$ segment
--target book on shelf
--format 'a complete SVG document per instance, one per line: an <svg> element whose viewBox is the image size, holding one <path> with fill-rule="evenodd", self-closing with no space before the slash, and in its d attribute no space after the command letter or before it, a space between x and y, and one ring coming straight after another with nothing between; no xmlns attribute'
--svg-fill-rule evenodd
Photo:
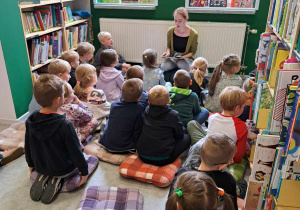
<svg viewBox="0 0 300 210"><path fill-rule="evenodd" d="M247 8L253 8L253 0L232 0L231 3L231 7Z"/></svg>
<svg viewBox="0 0 300 210"><path fill-rule="evenodd" d="M227 0L210 0L210 7L227 7Z"/></svg>
<svg viewBox="0 0 300 210"><path fill-rule="evenodd" d="M277 73L277 78L275 87L274 92L274 105L272 109L272 115L271 122L270 131L275 132L280 132L281 130L282 123L282 119L284 112L284 107L286 96L287 89L287 85L291 85L294 81L298 79L300 74L300 70L299 70L280 69Z"/></svg>

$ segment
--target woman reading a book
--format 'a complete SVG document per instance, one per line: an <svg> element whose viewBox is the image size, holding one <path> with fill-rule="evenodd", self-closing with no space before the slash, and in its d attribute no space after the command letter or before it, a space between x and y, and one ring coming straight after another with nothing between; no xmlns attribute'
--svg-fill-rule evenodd
<svg viewBox="0 0 300 210"><path fill-rule="evenodd" d="M174 16L175 26L173 26L168 30L167 37L167 51L162 54L162 58L166 58L165 62L162 63L161 68L162 70L167 71L171 70L177 67L180 69L184 69L190 72L190 66L193 60L193 56L196 52L198 44L198 32L186 24L188 17L188 12L184 7L180 7L175 10L173 16Z"/></svg>

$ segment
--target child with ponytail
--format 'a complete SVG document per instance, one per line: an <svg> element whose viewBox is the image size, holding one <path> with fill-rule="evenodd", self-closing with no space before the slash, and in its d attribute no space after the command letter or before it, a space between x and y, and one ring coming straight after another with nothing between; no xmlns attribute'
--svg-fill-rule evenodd
<svg viewBox="0 0 300 210"><path fill-rule="evenodd" d="M78 138L80 141L80 143L85 141L89 135L91 135L93 131L94 131L98 124L97 120L93 118L93 115L89 108L74 95L74 92L70 84L65 82L64 85L64 104L58 109L58 113L61 114L66 114L66 117L73 125L77 134Z"/></svg>
<svg viewBox="0 0 300 210"><path fill-rule="evenodd" d="M218 64L214 70L211 80L210 79L208 90L209 88L209 95L207 99L206 98L205 108L206 108L211 112L218 112L222 113L222 108L220 105L219 100L219 96L222 90L228 86L236 86L241 88L242 86L242 80L240 76L235 74L239 72L241 62L240 57L234 54L230 54L223 57L223 60Z"/></svg>
<svg viewBox="0 0 300 210"><path fill-rule="evenodd" d="M74 93L78 98L80 100L84 102L92 112L95 119L96 118L97 119L99 123L101 123L109 113L110 108L110 104L107 102L105 94L102 89L95 89L94 87L97 81L96 68L93 66L89 64L82 64L77 67L75 74L77 82L76 86L74 88Z"/></svg>
<svg viewBox="0 0 300 210"><path fill-rule="evenodd" d="M208 81L206 77L205 79L205 75L207 72L207 67L208 63L206 59L202 57L197 57L193 62L191 66L191 70L190 77L191 75L192 84L190 85L190 89L197 94L200 99L201 96L201 92L208 87Z"/></svg>
<svg viewBox="0 0 300 210"><path fill-rule="evenodd" d="M163 71L159 68L157 66L157 54L155 50L153 49L148 49L144 51L143 55L143 59L144 77L144 90L148 92L153 87L157 85L160 85L165 86L166 83L164 79Z"/></svg>
<svg viewBox="0 0 300 210"><path fill-rule="evenodd" d="M217 187L214 181L208 175L202 172L189 171L191 172L186 172L179 176L175 185L175 190L173 194L169 197L166 203L166 210L200 210L230 210L234 209L233 204L229 195L225 193L223 189Z"/></svg>

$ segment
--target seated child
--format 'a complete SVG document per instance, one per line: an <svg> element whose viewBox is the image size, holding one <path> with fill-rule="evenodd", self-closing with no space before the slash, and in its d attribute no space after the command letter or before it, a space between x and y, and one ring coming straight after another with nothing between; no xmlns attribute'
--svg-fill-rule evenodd
<svg viewBox="0 0 300 210"><path fill-rule="evenodd" d="M93 45L87 42L82 42L77 45L77 51L79 55L79 64L83 64L87 63L93 58L95 49Z"/></svg>
<svg viewBox="0 0 300 210"><path fill-rule="evenodd" d="M155 50L151 49L148 49L144 51L143 56L143 65L145 76L144 84L144 88L147 92L148 91L153 87L157 85L160 85L165 86L166 82L165 83L163 71L157 66L157 54Z"/></svg>
<svg viewBox="0 0 300 210"><path fill-rule="evenodd" d="M180 168L176 173L174 179L171 184L169 195L170 196L174 193L174 189L177 189L174 186L178 177L185 172L189 171L193 171L199 173L204 173L213 179L217 186L223 189L227 194L231 195L232 201L235 208L233 209L237 209L237 201L236 182L234 178L230 173L226 171L222 171L226 166L232 162L233 157L236 152L236 147L234 141L225 135L224 134L214 133L214 134L206 136L200 148L197 149L197 153L201 155L201 163L199 167L194 165L189 166Z"/></svg>
<svg viewBox="0 0 300 210"><path fill-rule="evenodd" d="M105 117L107 117L109 113L110 105L107 101L106 98L105 93L100 89L95 89L94 87L97 81L97 78L96 71L95 67L89 64L82 64L77 67L75 74L77 82L76 86L74 88L74 93L78 98L80 100L84 102L92 112L93 113L93 117L98 120L98 123L105 123Z"/></svg>
<svg viewBox="0 0 300 210"><path fill-rule="evenodd" d="M74 91L69 83L65 83L64 86L64 103L60 108L59 106L58 113L61 114L66 114L66 119L70 121L73 125L77 134L78 138L81 142L85 141L88 136L92 134L93 130L94 131L98 124L97 120L93 118L93 115L89 108L74 95Z"/></svg>
<svg viewBox="0 0 300 210"><path fill-rule="evenodd" d="M143 89L143 84L142 80L135 78L124 81L122 89L122 100L112 103L110 112L108 120L105 127L103 136L100 138L99 143L105 147L108 151L113 153L134 152L136 151L136 145L141 133L143 121L142 116L147 105L147 95L142 95Z"/></svg>
<svg viewBox="0 0 300 210"><path fill-rule="evenodd" d="M180 120L178 112L172 109L166 105L170 102L169 96L169 92L164 86L158 85L150 89L148 96L148 100L149 106L146 108L143 119L143 125L142 132L137 144L137 151L140 158L143 162L154 165L161 166L169 164L176 160L177 157L187 149L189 148L191 141L189 135L185 134L185 130L183 125Z"/></svg>
<svg viewBox="0 0 300 210"><path fill-rule="evenodd" d="M70 75L71 67L69 63L68 62L61 59L55 59L55 60L51 62L48 66L48 70L49 74L53 74L67 82L68 82L71 76ZM33 97L29 105L29 112L31 115L34 111L38 111L42 108L41 107L37 102L33 94Z"/></svg>
<svg viewBox="0 0 300 210"><path fill-rule="evenodd" d="M175 191L168 199L166 203L166 210L174 210L178 209L185 210L215 210L219 209L224 210L231 210L235 208L232 202L231 198L222 188L218 188L212 178L205 173L201 172L192 172L186 172L180 175L175 185Z"/></svg>
<svg viewBox="0 0 300 210"><path fill-rule="evenodd" d="M42 202L46 204L50 203L54 196L60 189L65 179L69 178L75 174L79 173L81 177L80 186L86 182L88 173L88 166L86 161L80 148L79 141L73 126L64 116L57 113L59 107L63 106L64 98L64 94L63 81L54 75L41 75L35 83L33 89L34 95L37 101L42 107L40 111L36 111L32 114L30 116L26 122L25 147L25 156L27 164L28 164L30 173L34 170L37 171L38 175L30 190L30 195L32 200L37 201L41 199Z"/></svg>
<svg viewBox="0 0 300 210"><path fill-rule="evenodd" d="M142 67L138 65L134 65L134 66L129 67L126 73L126 80L132 79L133 78L137 78L143 81L144 81L144 71ZM143 90L141 99L140 100L144 98L146 98L146 102L148 106L148 96L145 90ZM122 91L120 95L120 100L122 100Z"/></svg>
<svg viewBox="0 0 300 210"><path fill-rule="evenodd" d="M191 70L190 74L192 82L192 83L189 88L190 89L197 94L197 95L200 99L202 90L206 89L208 88L208 84L209 82L205 76L205 75L207 72L207 67L208 63L206 59L202 57L199 57L195 59L191 65Z"/></svg>
<svg viewBox="0 0 300 210"><path fill-rule="evenodd" d="M248 78L244 81L243 86L243 88L247 94L248 98L247 96L247 101L244 107L243 113L238 117L240 119L245 122L246 122L247 119L249 119L249 115L251 102L251 94L249 88L251 88L250 83L250 78Z"/></svg>
<svg viewBox="0 0 300 210"><path fill-rule="evenodd" d="M123 77L121 72L114 68L117 62L117 54L115 50L111 49L106 49L108 50L103 50L100 54L100 60L102 65L100 71L100 72L96 86L97 89L102 89L107 97L107 101L109 102L118 101L120 97L120 93L122 88L122 85L124 81L124 77Z"/></svg>
<svg viewBox="0 0 300 210"><path fill-rule="evenodd" d="M169 106L173 109L179 112L179 116L184 126L187 127L187 123L194 119L195 120L201 125L202 124L208 119L209 114L208 110L204 109L205 108L201 109L199 101L199 99L196 93L192 92L189 88L190 85L192 81L189 73L185 70L179 70L175 73L174 78L174 87L170 88L169 92L170 94L170 101Z"/></svg>
<svg viewBox="0 0 300 210"><path fill-rule="evenodd" d="M208 126L207 135L218 133L224 134L229 137L235 142L237 147L237 151L233 159L235 163L239 163L244 155L246 150L247 133L247 129L246 124L237 117L242 113L247 99L247 95L243 89L233 86L229 86L222 91L220 95L220 103L223 110L222 114L218 113L211 114L208 119ZM195 121L191 121L187 127L188 132L192 137L192 141L200 141L192 147L190 151L188 156L187 161L193 156L193 152L195 148L200 147L202 141L198 136L198 139L193 139L193 137L203 133L200 125Z"/></svg>
<svg viewBox="0 0 300 210"><path fill-rule="evenodd" d="M112 49L113 41L110 33L108 32L100 32L97 37L98 37L98 39L101 44L101 46L97 52L95 56L94 63L93 65L97 68L102 66L102 64L100 60L100 54L103 50L108 49ZM123 56L119 54L118 55L118 62L115 67L118 70L122 70L122 72L126 72L128 68L132 67L131 66L130 64L127 64Z"/></svg>
<svg viewBox="0 0 300 210"><path fill-rule="evenodd" d="M71 77L68 82L71 86L73 88L75 87L76 83L75 71L79 64L79 54L77 52L73 50L69 50L69 51L64 52L61 57L61 58L69 63L71 67L70 77L71 75Z"/></svg>
<svg viewBox="0 0 300 210"><path fill-rule="evenodd" d="M230 54L223 57L223 61L219 62L221 63L215 67L211 80L210 79L208 90L209 88L209 94L205 102L205 108L209 110L211 112L217 112L222 113L222 108L219 102L219 96L221 92L225 87L230 86L242 87L242 80L240 76L235 74L240 71L240 68L241 62L240 57L234 54Z"/></svg>

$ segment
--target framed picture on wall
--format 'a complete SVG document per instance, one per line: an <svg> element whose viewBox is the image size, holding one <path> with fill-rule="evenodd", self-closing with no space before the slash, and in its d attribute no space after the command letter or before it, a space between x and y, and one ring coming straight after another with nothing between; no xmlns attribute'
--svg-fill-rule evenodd
<svg viewBox="0 0 300 210"><path fill-rule="evenodd" d="M99 8L118 9L155 9L157 5L157 1L159 0L94 0L94 4L95 8Z"/></svg>

